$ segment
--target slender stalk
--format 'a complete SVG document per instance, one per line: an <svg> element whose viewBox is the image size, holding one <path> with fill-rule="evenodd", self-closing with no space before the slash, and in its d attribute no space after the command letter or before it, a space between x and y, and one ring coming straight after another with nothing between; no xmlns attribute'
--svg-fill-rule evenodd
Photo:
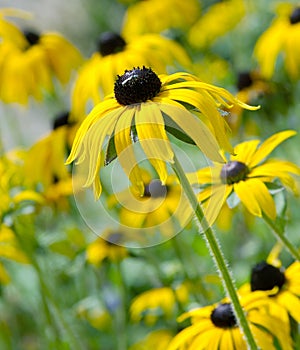
<svg viewBox="0 0 300 350"><path fill-rule="evenodd" d="M117 261L115 265L116 267L116 271L118 280L120 297L121 304L118 310L117 315L117 336L116 334L117 342L117 350L127 350L127 343L126 322L126 316L127 312L126 305L126 294L127 296L126 286L123 277L120 261Z"/></svg>
<svg viewBox="0 0 300 350"><path fill-rule="evenodd" d="M15 235L19 241L21 246L26 254L31 264L35 270L40 284L41 292L41 296L45 314L49 325L55 331L56 339L59 341L61 337L60 335L62 330L66 333L69 340L72 345L72 349L76 350L80 350L81 348L78 341L67 323L61 313L60 309L52 295L50 291L46 282L45 277L40 267L33 251L32 247L29 243L28 237L23 238L22 233L20 233L18 229L18 225L14 225L14 229ZM52 314L51 309L54 311L54 316L59 319L60 326L56 321Z"/></svg>
<svg viewBox="0 0 300 350"><path fill-rule="evenodd" d="M265 221L272 229L278 240L282 242L283 245L296 260L300 261L300 254L298 249L294 247L294 246L288 239L285 235L284 230L279 228L275 221L273 221L265 215L263 215L263 217Z"/></svg>
<svg viewBox="0 0 300 350"><path fill-rule="evenodd" d="M213 259L223 282L224 287L231 301L234 312L237 320L243 333L249 349L254 350L258 349L247 320L238 298L232 276L228 268L219 243L216 238L215 234L206 219L202 209L192 188L187 178L183 169L176 156L174 156L174 162L172 167L178 178L182 186L200 224L203 228L203 234Z"/></svg>

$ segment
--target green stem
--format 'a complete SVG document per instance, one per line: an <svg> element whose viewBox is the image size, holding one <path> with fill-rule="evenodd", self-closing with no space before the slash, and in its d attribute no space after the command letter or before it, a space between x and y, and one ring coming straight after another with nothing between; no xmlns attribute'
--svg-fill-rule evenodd
<svg viewBox="0 0 300 350"><path fill-rule="evenodd" d="M127 342L126 321L126 316L127 312L126 305L126 298L127 292L125 283L123 277L120 260L119 262L118 260L115 265L116 265L116 271L118 280L120 297L121 304L119 310L118 308L117 317L117 332L116 336L117 340L117 350L126 350L127 348Z"/></svg>
<svg viewBox="0 0 300 350"><path fill-rule="evenodd" d="M56 338L59 342L60 338L61 330L63 329L67 335L71 344L72 344L72 349L76 350L80 350L81 348L78 341L67 323L61 313L60 308L57 304L51 293L45 280L45 275L41 269L36 258L28 237L23 238L22 231L20 234L18 229L18 225L14 225L14 229L15 235L19 241L21 246L29 259L30 262L37 274L40 285L41 291L41 296L44 309L48 324L51 328L55 330ZM55 319L52 315L50 306L54 312L54 316L55 316L59 319L60 325L58 325Z"/></svg>
<svg viewBox="0 0 300 350"><path fill-rule="evenodd" d="M224 285L224 287L230 299L238 322L247 342L249 349L253 350L257 350L258 348L252 334L247 320L238 298L232 276L227 266L228 266L223 255L221 248L213 230L209 225L206 219L202 209L192 188L187 178L184 170L178 160L176 156L174 156L174 162L172 167L177 176L190 203L200 224L203 228L203 234L206 240L207 245L213 258Z"/></svg>
<svg viewBox="0 0 300 350"><path fill-rule="evenodd" d="M300 261L300 254L298 249L294 247L294 246L288 239L285 235L283 230L279 228L275 221L273 221L268 217L265 215L263 215L263 217L265 221L272 229L278 240L282 242L282 243L285 247L296 260Z"/></svg>

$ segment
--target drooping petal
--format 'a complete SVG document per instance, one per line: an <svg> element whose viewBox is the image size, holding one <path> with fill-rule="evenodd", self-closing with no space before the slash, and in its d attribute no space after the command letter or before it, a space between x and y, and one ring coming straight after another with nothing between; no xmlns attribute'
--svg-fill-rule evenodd
<svg viewBox="0 0 300 350"><path fill-rule="evenodd" d="M234 189L235 192L250 213L256 216L262 217L261 209L253 193L251 188L248 185L249 180L247 181L241 181L233 185Z"/></svg>
<svg viewBox="0 0 300 350"><path fill-rule="evenodd" d="M199 119L195 119L191 113L182 108L183 109L170 105L160 104L159 106L161 111L162 111L170 117L183 130L194 140L196 144L207 157L214 161L224 163L224 160L220 153L220 149L217 142L215 138L209 130Z"/></svg>
<svg viewBox="0 0 300 350"><path fill-rule="evenodd" d="M275 134L273 135L263 142L253 156L251 161L249 164L250 167L253 167L260 163L263 159L267 156L281 143L285 140L295 135L297 131L291 130L286 130L288 131L283 131Z"/></svg>
<svg viewBox="0 0 300 350"><path fill-rule="evenodd" d="M114 138L116 150L118 157L118 159L125 173L133 185L140 194L142 196L144 192L144 184L141 173L138 166L138 162L135 156L131 138L131 128L132 120L136 111L136 107L128 107L119 119L116 125Z"/></svg>
<svg viewBox="0 0 300 350"><path fill-rule="evenodd" d="M139 140L146 155L156 170L163 184L165 183L167 176L166 162L173 163L173 152L165 130L163 117L159 108L155 103L149 102L140 104L140 110L137 110L135 117L135 124Z"/></svg>

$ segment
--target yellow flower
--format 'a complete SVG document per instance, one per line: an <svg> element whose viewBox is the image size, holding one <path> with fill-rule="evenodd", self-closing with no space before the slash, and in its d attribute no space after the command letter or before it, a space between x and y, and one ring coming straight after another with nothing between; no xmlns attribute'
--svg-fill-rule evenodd
<svg viewBox="0 0 300 350"><path fill-rule="evenodd" d="M87 164L88 174L85 186L93 185L95 196L99 197L101 193L101 185L98 173L103 163L107 164L117 156L122 167L132 183L138 190L142 196L144 192L144 185L132 146L137 137L147 157L155 169L163 186L167 179L166 161L172 163L174 155L167 133L172 133L177 137L196 144L206 156L215 161L223 162L223 158L219 152L219 144L227 150L232 150L226 135L226 122L218 110L224 106L229 108L238 103L247 109L256 109L240 102L224 89L207 84L187 73L178 73L158 76L150 69L143 67L130 70L119 76L115 84L115 95L111 94L104 101L99 103L83 121L76 135L71 152L67 161L67 165L77 158L79 163L85 162ZM205 120L209 127L202 123L200 119L191 113L187 105L197 109ZM109 139L105 157L101 152L107 135ZM215 138L209 129L215 134Z"/></svg>
<svg viewBox="0 0 300 350"><path fill-rule="evenodd" d="M5 260L6 259L12 260L21 263L28 263L28 259L19 246L17 240L13 231L6 225L2 223L0 226L0 258ZM4 284L9 283L10 279L9 275L5 268L5 266L1 260L0 265L0 284Z"/></svg>
<svg viewBox="0 0 300 350"><path fill-rule="evenodd" d="M171 332L167 330L161 329L152 332L147 335L146 338L140 341L129 348L129 350L148 350L152 349L159 350L166 350L167 347L171 340L173 336Z"/></svg>
<svg viewBox="0 0 300 350"><path fill-rule="evenodd" d="M119 261L123 259L128 255L128 251L125 247L121 246L122 242L122 236L123 236L122 232L108 230L103 234L103 238L101 237L98 238L93 242L88 245L86 251L86 258L89 263L95 265L100 265L104 259L108 259L110 261L114 262Z"/></svg>
<svg viewBox="0 0 300 350"><path fill-rule="evenodd" d="M237 145L234 149L234 154L230 156L230 160L224 165L217 164L213 167L204 168L193 174L189 174L189 180L193 183L199 183L208 185L199 194L199 200L204 201L210 197L214 188L214 194L220 192L224 192L223 203L231 195L235 195L243 204L251 214L260 217L264 214L273 220L276 218L276 209L274 201L268 189L267 184L274 181L275 179L279 179L283 185L290 187L296 193L296 183L291 174L295 174L300 175L300 168L296 165L288 161L273 159L265 159L283 141L296 134L294 130L287 130L275 134L259 145L260 141L256 140L246 141Z"/></svg>
<svg viewBox="0 0 300 350"><path fill-rule="evenodd" d="M179 322L191 317L191 325L186 328L176 335L167 348L167 350L210 350L214 349L223 350L247 350L247 345L243 336L239 328L230 303L225 300L221 303L200 308L189 311L179 317ZM276 338L282 349L287 350L292 350L292 342L289 333L289 325L285 323L282 319L272 316L268 313L268 309L274 304L271 299L266 296L266 293L258 291L241 296L240 299L241 304L245 311L250 327L260 349L265 350L275 350L274 341Z"/></svg>
<svg viewBox="0 0 300 350"><path fill-rule="evenodd" d="M159 228L160 232L168 236L171 234L173 235L187 225L192 216L192 211L190 206L183 194L182 189L175 175L169 175L166 180L165 185L162 185L161 181L152 177L146 170L141 169L142 178L145 188L143 196L133 187L128 188L121 192L113 194L108 200L108 208L120 206L119 219L121 224L127 226L129 230L132 228L148 228L152 229Z"/></svg>
<svg viewBox="0 0 300 350"><path fill-rule="evenodd" d="M157 321L160 316L167 318L171 318L173 316L178 298L176 289L174 290L169 287L161 287L148 290L135 297L131 304L130 309L131 318L133 322L138 323L143 319L147 325L153 325ZM180 296L182 291L180 291L179 296Z"/></svg>
<svg viewBox="0 0 300 350"><path fill-rule="evenodd" d="M99 47L99 52L95 52L85 63L79 71L74 86L72 94L72 116L74 120L82 120L85 116L90 103L92 107L101 101L104 97L112 92L114 87L114 83L117 75L122 74L127 69L132 67L145 65L150 67L159 73L166 73L168 67L173 67L179 64L181 67L189 67L191 62L184 49L178 43L157 34L147 34L136 37L127 37L111 32L104 32L100 37L98 45Z"/></svg>
<svg viewBox="0 0 300 350"><path fill-rule="evenodd" d="M128 37L148 33L159 33L166 29L179 28L184 29L193 24L199 15L200 11L199 1L195 0L184 1L178 0L167 0L163 1L157 0L153 0L149 1L142 1L132 4L127 10L123 24L122 33Z"/></svg>
<svg viewBox="0 0 300 350"><path fill-rule="evenodd" d="M270 291L270 297L287 311L289 315L299 323L300 321L300 262L297 261L293 263L286 269L279 268L265 261L263 261L253 266L251 273L251 281L240 288L240 293L249 293L251 291L263 290L264 291Z"/></svg>
<svg viewBox="0 0 300 350"><path fill-rule="evenodd" d="M231 0L223 2L219 2L210 6L207 11L208 12L202 14L197 22L191 27L188 37L189 43L193 46L197 48L205 48L212 44L218 38L235 27L245 14L245 8L244 1L240 0Z"/></svg>
<svg viewBox="0 0 300 350"><path fill-rule="evenodd" d="M259 97L263 96L271 92L271 86L265 80L258 71L243 71L238 74L237 83L237 87L238 91L236 97L241 101L248 104L256 103ZM228 122L230 126L232 131L239 132L242 120L242 115L243 109L238 106L234 106L230 111L228 118ZM247 129L248 125L242 125Z"/></svg>
<svg viewBox="0 0 300 350"><path fill-rule="evenodd" d="M277 16L270 26L259 38L254 49L254 54L260 66L262 75L269 79L272 77L276 70L276 63L280 54L283 53L284 66L291 79L298 79L300 76L300 26L300 6L295 7L291 4L287 3L279 5Z"/></svg>
<svg viewBox="0 0 300 350"><path fill-rule="evenodd" d="M15 102L26 105L31 95L38 100L42 99L44 91L53 92L53 77L56 77L60 83L64 84L68 83L73 69L78 67L82 62L82 57L79 51L68 41L64 37L57 33L45 33L41 34L31 31L26 31L17 33L18 29L15 27L14 32L15 34L13 38L4 40L0 43L0 68L1 72L0 83L0 99L7 103ZM11 25L7 36L11 37L12 30Z"/></svg>

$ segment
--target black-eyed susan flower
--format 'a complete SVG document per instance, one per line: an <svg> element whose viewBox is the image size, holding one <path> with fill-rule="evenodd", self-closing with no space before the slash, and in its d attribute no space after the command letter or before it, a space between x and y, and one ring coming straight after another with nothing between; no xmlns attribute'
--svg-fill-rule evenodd
<svg viewBox="0 0 300 350"><path fill-rule="evenodd" d="M200 17L196 22L191 28L188 34L188 38L189 42L193 47L200 48L205 48L209 46L217 39L235 27L243 17L245 14L245 6L244 1L240 0L228 0L230 1L218 2L208 7L207 11L202 13Z"/></svg>
<svg viewBox="0 0 300 350"><path fill-rule="evenodd" d="M6 38L0 44L0 67L1 71L0 84L0 99L6 103L16 102L24 105L28 104L29 98L31 96L38 100L41 100L45 91L52 93L54 87L53 82L53 76L62 84L68 83L71 76L71 72L81 64L83 59L78 49L60 34L52 32L44 33L40 33L30 30L19 31L19 35L15 34L13 38L9 35L10 40ZM17 26L14 31L17 32Z"/></svg>
<svg viewBox="0 0 300 350"><path fill-rule="evenodd" d="M155 0L149 1L139 1L129 6L125 14L122 31L124 35L129 37L147 33L160 33L165 30L172 29L186 29L194 23L200 14L200 9L199 2L196 0L185 1L177 0L167 0L165 1Z"/></svg>
<svg viewBox="0 0 300 350"><path fill-rule="evenodd" d="M185 313L178 318L180 322L189 318L191 319L191 325L184 329L175 336L167 348L167 350L210 350L214 349L223 350L247 350L247 345L238 325L230 303L225 300L220 303L192 310ZM292 342L289 333L289 326L284 321L269 314L268 310L274 303L265 293L260 291L240 296L240 301L246 313L249 324L256 341L260 349L265 350L275 350L276 348L274 341L278 342L282 349L292 349Z"/></svg>
<svg viewBox="0 0 300 350"><path fill-rule="evenodd" d="M168 175L164 186L159 179L153 178L148 171L141 169L142 179L145 186L143 197L133 186L118 193L114 193L108 200L108 208L115 207L120 209L118 217L121 224L131 228L140 228L159 229L160 232L166 235L174 234L180 230L188 224L192 215L192 210L183 193L182 189L175 175Z"/></svg>
<svg viewBox="0 0 300 350"><path fill-rule="evenodd" d="M120 231L108 230L102 234L104 235L98 238L87 246L86 253L86 260L91 264L98 266L106 259L110 261L115 262L119 261L125 258L128 254L128 250L122 246L123 242L123 233Z"/></svg>
<svg viewBox="0 0 300 350"><path fill-rule="evenodd" d="M149 333L145 338L136 343L128 349L131 350L147 350L151 349L162 350L166 350L168 345L173 337L173 335L171 331L164 329L160 329Z"/></svg>
<svg viewBox="0 0 300 350"><path fill-rule="evenodd" d="M297 261L293 263L287 268L278 267L265 261L262 261L254 266L251 271L250 283L244 284L240 289L240 293L248 293L251 291L269 291L270 298L283 307L292 318L298 322L300 322L300 284L299 280L300 272L300 262Z"/></svg>
<svg viewBox="0 0 300 350"><path fill-rule="evenodd" d="M296 134L294 130L287 130L275 134L260 144L260 140L256 140L246 141L239 144L234 148L234 154L230 156L229 161L223 165L217 164L213 167L209 167L201 169L195 174L191 174L189 178L191 182L196 182L208 185L199 194L199 200L204 201L211 196L212 187L215 192L224 191L223 201L225 202L231 195L235 195L236 203L241 202L252 215L262 217L263 213L273 221L276 217L276 209L274 200L267 186L268 183L272 182L276 179L279 179L283 185L288 187L296 193L297 189L296 182L292 175L300 175L300 168L295 164L288 161L276 159L266 159L269 155L280 143Z"/></svg>
<svg viewBox="0 0 300 350"><path fill-rule="evenodd" d="M273 21L270 26L259 38L254 49L254 54L259 64L262 75L268 79L272 77L276 70L276 64L279 59L280 54L283 54L284 68L291 79L299 79L300 75L300 53L299 49L300 35L300 7L296 6L291 3L285 3L278 6L277 16Z"/></svg>
<svg viewBox="0 0 300 350"><path fill-rule="evenodd" d="M119 76L115 83L114 93L98 104L83 121L76 135L67 165L77 158L78 163L87 162L88 175L85 186L93 185L96 198L101 195L101 185L98 172L102 166L117 157L122 167L132 183L143 196L144 192L144 185L133 149L132 144L138 139L147 157L155 169L163 186L167 179L166 161L172 163L174 156L167 132L196 144L208 158L223 163L223 158L219 152L219 147L232 151L226 135L226 122L218 110L224 106L229 108L238 103L247 109L256 109L242 103L236 99L226 90L203 82L188 73L179 73L157 76L151 69L143 67L130 70ZM197 109L208 125L208 128L198 117L194 116L188 106ZM108 144L105 154L101 153L108 136Z"/></svg>
<svg viewBox="0 0 300 350"><path fill-rule="evenodd" d="M138 323L142 320L148 325L153 325L161 317L168 319L174 316L175 311L177 302L186 303L187 301L186 296L187 298L188 293L182 293L181 288L186 288L183 284L174 289L170 287L161 287L148 290L136 296L133 300L130 307L130 311L131 319L134 323Z"/></svg>
<svg viewBox="0 0 300 350"><path fill-rule="evenodd" d="M0 284L5 284L10 282L10 277L5 267L5 264L3 264L2 259L7 259L15 261L21 263L29 263L27 256L24 253L19 245L14 233L12 229L8 226L2 223L0 226Z"/></svg>
<svg viewBox="0 0 300 350"><path fill-rule="evenodd" d="M31 188L35 188L45 198L45 203L52 204L59 204L60 208L68 208L68 203L64 199L74 193L71 172L64 164L69 150L75 134L76 126L69 122L69 111L64 111L56 116L53 122L53 130L33 144L26 153L24 159L24 173L26 180L26 184Z"/></svg>
<svg viewBox="0 0 300 350"><path fill-rule="evenodd" d="M179 44L172 40L157 34L145 34L140 36L130 37L125 36L112 32L105 32L101 34L98 43L98 51L93 54L85 63L81 68L75 81L72 96L72 113L73 119L82 120L90 109L102 100L107 95L113 91L116 76L123 74L125 70L137 66L141 66L145 65L150 67L160 74L167 72L167 68L174 67L190 67L190 60L184 49Z"/></svg>
<svg viewBox="0 0 300 350"><path fill-rule="evenodd" d="M243 71L239 72L237 76L236 83L237 90L236 97L243 102L249 104L256 104L260 97L271 93L272 88L268 82L261 76L260 72L255 70L251 71ZM233 132L238 132L240 128L242 119L242 115L243 109L238 106L231 109L228 118L228 122ZM248 128L251 126L248 126L249 123L243 127Z"/></svg>

